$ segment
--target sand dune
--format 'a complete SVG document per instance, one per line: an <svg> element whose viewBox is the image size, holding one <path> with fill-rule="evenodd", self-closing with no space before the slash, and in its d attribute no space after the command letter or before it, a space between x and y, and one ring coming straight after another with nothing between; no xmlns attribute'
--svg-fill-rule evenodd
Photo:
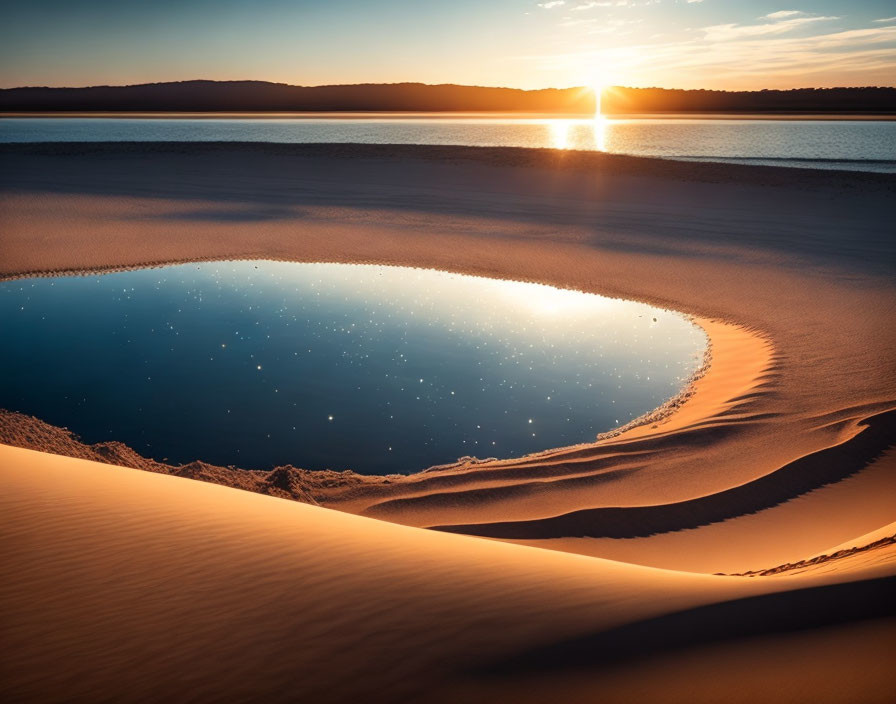
<svg viewBox="0 0 896 704"><path fill-rule="evenodd" d="M711 364L682 399L641 425L590 444L495 462L460 465L390 480L346 474L332 482L291 467L272 477L197 465L171 469L116 446L89 448L37 423L2 414L4 442L82 457L80 461L0 446L4 482L3 545L14 565L2 599L17 654L5 678L18 693L154 699L193 686L198 697L351 699L375 691L392 700L604 700L717 701L721 700L884 701L896 687L885 658L895 635L887 594L896 563L890 543L760 578L713 575L764 570L870 544L892 535L896 396L894 242L888 216L896 200L893 176L702 164L534 150L326 145L72 145L0 146L0 274L10 277L216 258L253 258L390 263L541 282L650 302L692 314L711 337ZM319 504L321 508L170 477L170 472ZM159 475L96 464L88 458L143 467Z"/></svg>
<svg viewBox="0 0 896 704"><path fill-rule="evenodd" d="M3 686L7 697L37 701L296 700L348 701L375 693L389 700L458 700L459 692L477 702L501 682L515 688L526 678L564 681L569 673L624 665L646 657L757 637L773 638L808 626L847 629L836 638L849 644L852 623L891 614L889 570L872 566L854 574L792 580L725 578L664 571L556 552L430 532L178 478L5 447L2 451L2 556L7 576L1 588L5 648ZM886 690L885 651L864 662L868 678L860 691L872 695ZM792 679L794 690L819 687L803 672ZM597 684L593 680L571 698L592 701ZM605 692L610 701L621 692L610 688ZM780 620L785 609L799 616Z"/></svg>

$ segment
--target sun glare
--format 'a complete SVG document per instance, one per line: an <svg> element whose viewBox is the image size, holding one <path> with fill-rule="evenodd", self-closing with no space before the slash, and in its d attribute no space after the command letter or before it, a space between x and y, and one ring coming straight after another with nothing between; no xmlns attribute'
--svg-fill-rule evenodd
<svg viewBox="0 0 896 704"><path fill-rule="evenodd" d="M602 116L602 97L605 86L600 82L594 82L592 85L592 90L594 97L594 115L595 119L600 119Z"/></svg>
<svg viewBox="0 0 896 704"><path fill-rule="evenodd" d="M606 143L607 121L603 114L602 98L606 90L606 83L602 80L592 80L591 84L591 88L594 98L594 112L593 121L594 147L599 151L606 151Z"/></svg>

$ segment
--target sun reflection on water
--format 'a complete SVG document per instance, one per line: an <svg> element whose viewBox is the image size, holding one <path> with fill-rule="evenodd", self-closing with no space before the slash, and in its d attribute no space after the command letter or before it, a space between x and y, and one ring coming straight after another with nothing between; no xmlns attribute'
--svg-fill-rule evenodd
<svg viewBox="0 0 896 704"><path fill-rule="evenodd" d="M572 120L555 119L548 122L550 132L551 144L553 148L562 150L569 149L570 135L572 124Z"/></svg>
<svg viewBox="0 0 896 704"><path fill-rule="evenodd" d="M603 152L607 151L607 142L608 120L598 113L593 120L592 128L594 137L594 148L599 151Z"/></svg>
<svg viewBox="0 0 896 704"><path fill-rule="evenodd" d="M548 132L548 141L552 149L566 150L573 149L607 151L608 134L611 122L603 116L597 116L591 119L553 119L543 120Z"/></svg>

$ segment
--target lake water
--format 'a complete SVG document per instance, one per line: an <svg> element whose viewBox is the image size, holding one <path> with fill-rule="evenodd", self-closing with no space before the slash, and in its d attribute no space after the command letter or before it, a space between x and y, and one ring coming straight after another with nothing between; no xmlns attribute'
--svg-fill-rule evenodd
<svg viewBox="0 0 896 704"><path fill-rule="evenodd" d="M77 432L87 442L119 440L152 457L180 463L196 459L257 469L290 463L310 469L352 469L366 473L412 472L466 455L507 457L590 440L660 405L676 393L701 363L706 343L704 332L680 315L639 304L543 286L398 267L264 262L226 262L182 265L102 275L15 280L0 283L0 365L0 407L28 413Z"/></svg>
<svg viewBox="0 0 896 704"><path fill-rule="evenodd" d="M241 118L0 118L0 142L85 141L254 141L284 143L381 143L534 147L593 150L635 155L814 168L896 172L896 121L850 120L693 119L671 118L639 119L543 119L500 116L481 117L369 116L361 117Z"/></svg>

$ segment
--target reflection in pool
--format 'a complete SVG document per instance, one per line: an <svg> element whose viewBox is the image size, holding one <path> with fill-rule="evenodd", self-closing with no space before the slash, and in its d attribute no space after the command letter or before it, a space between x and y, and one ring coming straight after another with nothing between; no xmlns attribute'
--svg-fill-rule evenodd
<svg viewBox="0 0 896 704"><path fill-rule="evenodd" d="M73 430L88 442L118 439L146 455L178 463L197 459L262 469L289 463L311 469L352 469L366 473L412 472L466 455L506 457L589 440L654 408L677 393L702 360L706 336L680 315L639 304L542 286L397 267L267 262L214 262L93 276L18 280L0 283L0 364L0 407L25 412Z"/></svg>

